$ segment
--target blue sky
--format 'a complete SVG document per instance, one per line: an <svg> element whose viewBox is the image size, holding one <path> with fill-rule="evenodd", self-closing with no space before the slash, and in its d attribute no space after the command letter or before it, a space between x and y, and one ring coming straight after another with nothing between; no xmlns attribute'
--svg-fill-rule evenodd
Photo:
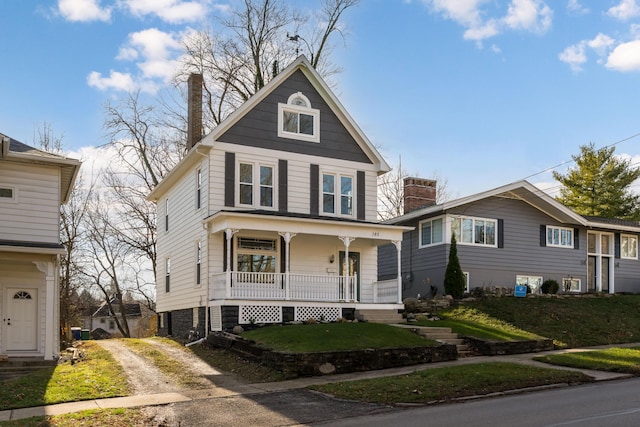
<svg viewBox="0 0 640 427"><path fill-rule="evenodd" d="M546 188L556 185L549 173L538 173L570 160L582 145L592 142L598 147L616 143L616 154L630 157L637 166L640 159L640 119L640 0L361 0L360 6L348 10L342 22L349 28L345 43L337 38L334 60L344 71L334 77L336 95L392 166L402 157L403 168L413 175L445 178L450 193L459 197L525 178ZM221 0L1 0L0 15L4 17L0 41L0 95L0 132L30 144L38 125L47 122L57 134L63 134L65 147L78 153L107 142L102 126L105 102L123 96L127 90L159 91L169 82L180 53L180 39L188 30L216 24L213 17L225 13L230 2ZM290 2L305 8L319 7L318 0ZM564 171L570 162L557 170Z"/></svg>

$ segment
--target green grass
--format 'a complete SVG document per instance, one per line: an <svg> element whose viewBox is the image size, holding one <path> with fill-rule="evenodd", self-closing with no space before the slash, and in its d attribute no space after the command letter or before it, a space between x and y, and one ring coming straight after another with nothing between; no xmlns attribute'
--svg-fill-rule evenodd
<svg viewBox="0 0 640 427"><path fill-rule="evenodd" d="M578 372L549 369L506 363L480 363L450 367L429 369L406 375L310 386L311 389L334 395L339 398L385 404L410 403L419 403L423 404L469 396L481 395L522 388L564 383L581 383L594 381L589 377Z"/></svg>
<svg viewBox="0 0 640 427"><path fill-rule="evenodd" d="M292 325L280 326L268 326L244 332L241 337L252 340L266 347L277 351L298 353L330 351L353 350L372 348L406 347L434 345L433 341L425 339L407 330L388 325L372 323L329 323L325 324Z"/></svg>
<svg viewBox="0 0 640 427"><path fill-rule="evenodd" d="M265 366L244 359L235 353L225 349L215 349L205 348L199 345L195 345L187 348L211 366L223 372L235 375L243 381L247 383L257 383L281 381L285 379L284 375L280 372Z"/></svg>
<svg viewBox="0 0 640 427"><path fill-rule="evenodd" d="M5 427L66 427L84 427L88 426L95 427L122 427L145 426L149 425L147 418L140 409L105 409L103 410L91 410L55 416L40 416L20 420L0 422L0 426Z"/></svg>
<svg viewBox="0 0 640 427"><path fill-rule="evenodd" d="M624 343L640 341L640 295L588 295L574 298L519 298L509 297L480 299L464 303L462 307L475 310L484 316L504 322L514 328L539 336L553 339L555 345L562 348ZM437 312L440 317L448 318L455 315L455 308Z"/></svg>
<svg viewBox="0 0 640 427"><path fill-rule="evenodd" d="M551 364L585 369L605 371L611 372L626 373L636 376L640 376L640 347L632 348L614 348L603 350L576 352L552 355L540 356L533 359Z"/></svg>
<svg viewBox="0 0 640 427"><path fill-rule="evenodd" d="M542 337L535 334L518 328L506 322L491 316L477 309L464 306L451 309L439 314L443 320L437 321L421 320L418 315L418 321L412 324L423 326L442 327L449 327L454 332L462 336L467 336L490 341L505 341L522 340L541 339Z"/></svg>
<svg viewBox="0 0 640 427"><path fill-rule="evenodd" d="M110 397L124 396L128 394L125 374L119 364L111 357L110 353L91 342L85 342L82 348L86 355L85 359L73 365L66 363L49 368L45 368L10 381L4 382L0 388L0 410L37 406L58 403Z"/></svg>

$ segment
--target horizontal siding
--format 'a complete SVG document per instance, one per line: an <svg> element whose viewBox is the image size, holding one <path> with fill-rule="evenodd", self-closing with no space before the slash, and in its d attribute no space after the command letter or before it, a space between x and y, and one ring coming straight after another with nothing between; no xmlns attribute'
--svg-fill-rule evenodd
<svg viewBox="0 0 640 427"><path fill-rule="evenodd" d="M206 232L201 225L202 219L208 215L206 208L196 209L196 171L199 166L202 170L203 184L203 197L209 194L207 179L208 169L208 161L203 161L186 173L166 195L169 199L169 232L165 231L165 197L158 201L158 219L157 286L156 290L157 308L159 312L194 307L205 303L207 289L206 284L206 266L202 265L201 286L196 286L196 261L197 249L196 242L200 239L203 243L206 239ZM171 258L170 292L165 294L165 270L167 257ZM203 259L206 259L206 245L203 245ZM202 200L202 206L207 206L207 199Z"/></svg>
<svg viewBox="0 0 640 427"><path fill-rule="evenodd" d="M20 164L4 163L0 169L0 186L5 185L16 189L16 202L4 200L0 200L0 239L32 242L59 243L59 206L60 172L58 168L52 167Z"/></svg>

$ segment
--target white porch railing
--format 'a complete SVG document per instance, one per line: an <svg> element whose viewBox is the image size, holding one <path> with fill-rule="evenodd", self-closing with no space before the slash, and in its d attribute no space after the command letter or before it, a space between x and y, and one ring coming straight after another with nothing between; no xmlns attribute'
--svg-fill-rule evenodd
<svg viewBox="0 0 640 427"><path fill-rule="evenodd" d="M357 285L357 276L341 276L311 275L284 273L259 273L237 272L226 272L212 275L210 285L210 299L245 299L268 300L300 300L326 302L357 301L358 292Z"/></svg>

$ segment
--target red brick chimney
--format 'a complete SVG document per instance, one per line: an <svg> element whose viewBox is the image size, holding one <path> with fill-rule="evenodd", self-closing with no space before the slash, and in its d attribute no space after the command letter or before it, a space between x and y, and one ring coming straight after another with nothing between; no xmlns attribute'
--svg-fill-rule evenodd
<svg viewBox="0 0 640 427"><path fill-rule="evenodd" d="M424 179L412 177L408 177L404 179L404 214L436 203L436 187L437 181L428 179Z"/></svg>
<svg viewBox="0 0 640 427"><path fill-rule="evenodd" d="M190 74L188 81L188 105L187 128L187 150L189 150L201 140L203 131L202 126L202 96L203 78L202 74Z"/></svg>

